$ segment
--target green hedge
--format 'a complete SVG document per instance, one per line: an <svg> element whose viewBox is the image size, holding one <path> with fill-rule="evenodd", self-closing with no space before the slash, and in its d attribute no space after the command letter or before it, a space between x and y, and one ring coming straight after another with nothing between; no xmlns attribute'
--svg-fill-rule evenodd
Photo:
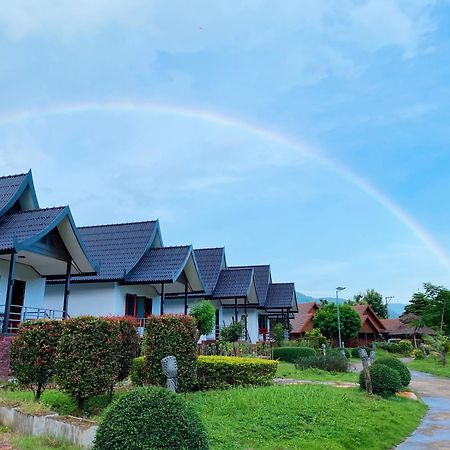
<svg viewBox="0 0 450 450"><path fill-rule="evenodd" d="M175 450L208 450L208 440L206 430L197 413L185 399L162 388L157 387L137 389L123 396L109 408L97 432L94 446L94 450L135 450L142 449Z"/></svg>
<svg viewBox="0 0 450 450"><path fill-rule="evenodd" d="M273 359L288 362L294 363L296 361L300 358L305 357L315 356L316 352L314 348L306 347L273 347Z"/></svg>
<svg viewBox="0 0 450 450"><path fill-rule="evenodd" d="M249 358L218 356L200 356L197 362L198 372L198 388L202 390L210 389L225 388L236 386L264 386L272 384L278 365L277 361L258 358Z"/></svg>
<svg viewBox="0 0 450 450"><path fill-rule="evenodd" d="M58 345L58 357L56 363L57 382L62 389L76 401L80 412L82 411L85 401L91 397L110 390L118 378L119 360L119 353L121 349L119 342L120 338L118 327L112 320L89 316L85 316L63 321L63 332Z"/></svg>
<svg viewBox="0 0 450 450"><path fill-rule="evenodd" d="M133 359L132 364L130 375L131 380L134 385L141 386L144 384L145 380L145 373L146 357L142 356Z"/></svg>
<svg viewBox="0 0 450 450"><path fill-rule="evenodd" d="M167 380L162 371L161 364L161 360L165 357L171 355L175 356L177 360L178 370L178 389L181 391L188 391L193 389L196 385L197 334L196 320L192 317L187 315L169 315L151 316L148 319L145 335L146 349L146 358L145 375L146 383L156 385L165 385Z"/></svg>
<svg viewBox="0 0 450 450"><path fill-rule="evenodd" d="M383 357L375 360L374 364L382 364L387 366L395 370L399 373L401 384L404 387L408 386L411 380L411 374L407 366L400 360L396 358L392 357Z"/></svg>
<svg viewBox="0 0 450 450"><path fill-rule="evenodd" d="M55 320L36 320L22 323L17 334L12 342L11 353L11 365L13 372L19 383L28 387L33 391L36 400L39 399L46 386L50 381L55 371L55 364L57 353L57 347L62 331L62 322Z"/></svg>

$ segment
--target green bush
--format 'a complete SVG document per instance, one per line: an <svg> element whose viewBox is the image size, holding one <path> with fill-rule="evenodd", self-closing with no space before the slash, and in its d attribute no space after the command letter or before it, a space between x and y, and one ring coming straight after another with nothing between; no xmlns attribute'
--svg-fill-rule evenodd
<svg viewBox="0 0 450 450"><path fill-rule="evenodd" d="M223 327L220 331L220 336L221 340L225 341L230 343L238 341L241 338L243 330L243 327L241 322L236 322L229 325Z"/></svg>
<svg viewBox="0 0 450 450"><path fill-rule="evenodd" d="M138 357L133 359L131 368L130 375L131 380L134 385L141 386L144 384L145 378L145 371L146 359L143 355L142 357Z"/></svg>
<svg viewBox="0 0 450 450"><path fill-rule="evenodd" d="M391 396L400 391L401 387L400 375L397 371L383 364L374 364L369 369L372 385L372 393L387 397ZM364 371L360 371L359 382L361 389L366 389Z"/></svg>
<svg viewBox="0 0 450 450"><path fill-rule="evenodd" d="M58 345L58 357L56 363L56 376L57 382L62 389L75 400L80 413L83 409L84 403L88 398L109 390L117 380L119 363L118 352L120 351L118 327L109 319L87 316L69 319L64 321L62 335Z"/></svg>
<svg viewBox="0 0 450 450"><path fill-rule="evenodd" d="M335 349L328 349L325 357L323 354L313 356L309 356L298 358L295 362L295 367L302 370L310 368L316 368L332 372L347 372L349 369L349 362L347 358L342 356L339 350Z"/></svg>
<svg viewBox="0 0 450 450"><path fill-rule="evenodd" d="M348 360L351 356L351 349L347 348L343 348L345 355L345 356Z"/></svg>
<svg viewBox="0 0 450 450"><path fill-rule="evenodd" d="M351 351L351 356L354 358L359 358L359 351L361 348L366 350L367 354L370 355L370 353L372 350L372 348L362 346L364 347L360 347L352 348Z"/></svg>
<svg viewBox="0 0 450 450"><path fill-rule="evenodd" d="M272 384L278 365L277 361L258 358L249 358L218 356L200 356L197 361L198 371L198 387L200 390L224 388L235 386L264 386Z"/></svg>
<svg viewBox="0 0 450 450"><path fill-rule="evenodd" d="M139 339L136 328L137 324L135 319L131 317L114 317L118 327L119 337L118 345L120 346L118 353L118 372L117 381L121 381L126 379L130 372L133 359L138 355L139 349Z"/></svg>
<svg viewBox="0 0 450 450"><path fill-rule="evenodd" d="M420 349L414 349L412 355L415 359L422 359L424 358L424 354L422 350Z"/></svg>
<svg viewBox="0 0 450 450"><path fill-rule="evenodd" d="M410 340L403 339L405 340L400 340L398 344L398 352L402 354L408 356L412 353L413 349L413 345Z"/></svg>
<svg viewBox="0 0 450 450"><path fill-rule="evenodd" d="M280 347L284 345L285 337L285 330L282 324L278 322L274 326L272 330L272 334L275 341L276 345Z"/></svg>
<svg viewBox="0 0 450 450"><path fill-rule="evenodd" d="M206 430L194 409L181 397L162 388L154 387L141 387L125 395L110 406L97 432L94 446L94 450L141 450L145 449L174 450L205 450L209 449Z"/></svg>
<svg viewBox="0 0 450 450"><path fill-rule="evenodd" d="M197 303L191 308L190 315L196 319L197 327L199 336L203 335L207 335L214 330L215 322L215 317L216 311L214 306L208 301L202 301Z"/></svg>
<svg viewBox="0 0 450 450"><path fill-rule="evenodd" d="M411 375L409 370L407 366L403 362L396 358L390 357L377 358L374 364L382 364L387 366L397 371L400 377L401 386L404 387L408 386L411 380Z"/></svg>
<svg viewBox="0 0 450 450"><path fill-rule="evenodd" d="M293 363L302 357L315 356L316 352L314 348L306 347L274 347L272 350L272 355L273 359Z"/></svg>
<svg viewBox="0 0 450 450"><path fill-rule="evenodd" d="M147 383L155 385L166 385L166 378L162 372L161 361L164 357L171 355L175 356L177 360L178 370L177 378L179 391L185 391L192 390L196 385L197 334L196 322L194 318L186 315L169 315L151 316L148 318L145 336L147 346L146 353L145 379Z"/></svg>
<svg viewBox="0 0 450 450"><path fill-rule="evenodd" d="M318 328L313 328L311 331L305 332L302 342L309 343L309 346L316 348L321 348L322 344L327 344L327 340L325 336L324 337Z"/></svg>
<svg viewBox="0 0 450 450"><path fill-rule="evenodd" d="M50 381L55 371L55 363L58 343L61 336L62 322L55 320L36 320L22 323L17 334L13 340L11 350L11 365L13 372L19 383L30 388L33 392L36 400L39 399L46 386Z"/></svg>

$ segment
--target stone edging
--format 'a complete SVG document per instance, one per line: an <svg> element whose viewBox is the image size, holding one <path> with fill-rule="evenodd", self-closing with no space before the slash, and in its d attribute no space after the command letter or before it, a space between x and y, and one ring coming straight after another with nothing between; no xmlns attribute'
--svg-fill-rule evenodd
<svg viewBox="0 0 450 450"><path fill-rule="evenodd" d="M68 416L60 416L57 414L53 414L42 416L36 416L23 413L18 408L0 407L0 423L10 428L15 432L22 435L34 435L32 436L46 435L62 439L86 449L92 448L94 440L98 427L94 422L83 420L79 418ZM65 417L70 418L70 422L62 420ZM77 421L82 422L83 426L75 424Z"/></svg>

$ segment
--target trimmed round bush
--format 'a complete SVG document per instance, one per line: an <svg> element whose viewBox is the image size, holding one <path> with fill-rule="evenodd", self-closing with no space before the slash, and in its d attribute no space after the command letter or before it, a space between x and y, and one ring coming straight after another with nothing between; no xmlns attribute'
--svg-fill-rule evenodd
<svg viewBox="0 0 450 450"><path fill-rule="evenodd" d="M372 384L372 389L373 393L385 397L389 397L400 391L401 387L400 375L397 371L383 364L374 364L369 368ZM366 389L364 371L360 371L359 382L361 389Z"/></svg>
<svg viewBox="0 0 450 450"><path fill-rule="evenodd" d="M172 393L163 388L155 387L141 387L123 396L107 410L105 417L97 432L94 446L94 450L140 450L144 449L173 450L205 450L209 448L206 430L199 417L193 409L182 397Z"/></svg>
<svg viewBox="0 0 450 450"><path fill-rule="evenodd" d="M412 342L409 340L404 339L399 341L398 346L399 353L403 354L404 355L410 355L412 352L414 347L413 346Z"/></svg>
<svg viewBox="0 0 450 450"><path fill-rule="evenodd" d="M412 355L415 359L423 359L424 357L423 351L420 349L414 349Z"/></svg>
<svg viewBox="0 0 450 450"><path fill-rule="evenodd" d="M306 347L273 347L273 359L294 363L296 361L300 358L307 357L312 357L316 355L316 352L314 348Z"/></svg>
<svg viewBox="0 0 450 450"><path fill-rule="evenodd" d="M402 388L408 386L411 380L411 375L409 370L407 366L400 360L396 358L388 357L383 357L377 359L373 364L382 364L387 366L395 370L399 373Z"/></svg>

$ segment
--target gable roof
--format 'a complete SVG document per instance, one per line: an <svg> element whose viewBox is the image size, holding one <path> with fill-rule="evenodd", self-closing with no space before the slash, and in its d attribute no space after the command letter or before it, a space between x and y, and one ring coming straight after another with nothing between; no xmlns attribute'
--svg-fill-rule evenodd
<svg viewBox="0 0 450 450"><path fill-rule="evenodd" d="M352 305L352 307L360 316L362 323L363 321L364 316L370 316L370 318L373 323L375 328L379 331L384 329L383 323L381 321L369 304L365 304L361 305Z"/></svg>
<svg viewBox="0 0 450 450"><path fill-rule="evenodd" d="M190 257L194 257L194 265L195 261L192 246L178 246L154 248L148 249L145 254L132 270L125 276L126 283L173 283L179 278L185 267Z"/></svg>
<svg viewBox="0 0 450 450"><path fill-rule="evenodd" d="M80 234L88 253L99 265L99 269L96 276L80 277L73 277L71 281L111 281L124 279L125 275L137 264L144 254L152 245L159 232L159 221L145 221L140 222L90 226L78 228Z"/></svg>
<svg viewBox="0 0 450 450"><path fill-rule="evenodd" d="M213 297L216 298L228 299L233 298L240 298L247 297L249 294L254 280L253 276L254 272L253 269L247 268L249 269L225 269L221 271L218 281L214 290Z"/></svg>
<svg viewBox="0 0 450 450"><path fill-rule="evenodd" d="M250 266L234 266L229 268L236 269L253 269L254 271L255 284L258 298L260 306L265 306L268 293L269 285L271 281L271 276L270 265L252 265Z"/></svg>
<svg viewBox="0 0 450 450"><path fill-rule="evenodd" d="M303 314L313 313L311 312L319 309L321 309L320 308L317 302L313 301L309 302L303 303L299 303L298 305L298 309L299 313L305 313Z"/></svg>
<svg viewBox="0 0 450 450"><path fill-rule="evenodd" d="M293 303L297 304L296 299L295 287L294 283L271 283L268 288L267 299L266 298L265 308L269 309L292 308Z"/></svg>
<svg viewBox="0 0 450 450"><path fill-rule="evenodd" d="M93 273L96 269L95 263L88 257L72 217L69 207L61 207L41 209L36 209L5 214L0 219L0 253L7 253L25 251L29 250L33 252L32 246L51 233L53 230L57 230L67 251L70 256L75 273ZM44 275L58 275L60 274L47 273Z"/></svg>
<svg viewBox="0 0 450 450"><path fill-rule="evenodd" d="M218 248L209 248L195 249L194 251L195 257L200 274L202 278L206 295L212 295L218 281L222 269L226 267L225 258L225 249L222 247Z"/></svg>
<svg viewBox="0 0 450 450"><path fill-rule="evenodd" d="M309 313L299 312L294 314L294 318L290 320L290 323L292 327L292 329L291 333L303 333L309 324L313 319L315 314L311 313Z"/></svg>
<svg viewBox="0 0 450 450"><path fill-rule="evenodd" d="M14 249L18 250L26 245L36 241L40 239L44 233L55 226L55 221L65 209L65 207L50 208L26 211L21 211L13 213L9 213L0 218L0 251L10 251Z"/></svg>
<svg viewBox="0 0 450 450"><path fill-rule="evenodd" d="M34 188L31 171L25 174L26 173L0 177L0 217L4 214L19 200L28 187L28 194L27 198L23 198L23 200L26 205L21 205L23 209L34 209L39 207Z"/></svg>

